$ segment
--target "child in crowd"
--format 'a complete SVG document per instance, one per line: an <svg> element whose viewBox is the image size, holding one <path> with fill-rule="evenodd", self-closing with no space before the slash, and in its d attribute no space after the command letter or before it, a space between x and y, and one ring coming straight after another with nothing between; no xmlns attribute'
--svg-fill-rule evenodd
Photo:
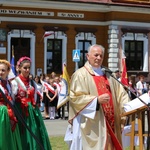
<svg viewBox="0 0 150 150"><path fill-rule="evenodd" d="M58 91L56 86L54 86L54 79L50 79L49 82L51 86L51 89L47 89L46 92L46 96L48 97L49 101L49 115L51 120L55 119L55 114L56 116L55 111L56 111L55 108L56 108L55 103L56 105Z"/></svg>

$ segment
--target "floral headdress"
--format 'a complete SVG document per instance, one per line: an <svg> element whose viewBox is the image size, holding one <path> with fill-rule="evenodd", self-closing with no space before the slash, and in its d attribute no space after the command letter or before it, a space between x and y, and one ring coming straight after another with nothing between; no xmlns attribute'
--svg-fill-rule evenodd
<svg viewBox="0 0 150 150"><path fill-rule="evenodd" d="M29 57L23 56L25 57L22 57L18 60L17 65L20 66L21 62L25 60L26 60L30 61L31 64L31 60Z"/></svg>

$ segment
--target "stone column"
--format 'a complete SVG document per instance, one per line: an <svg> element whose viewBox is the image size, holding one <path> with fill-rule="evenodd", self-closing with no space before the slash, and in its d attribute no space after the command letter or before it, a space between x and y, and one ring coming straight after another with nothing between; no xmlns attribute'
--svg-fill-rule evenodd
<svg viewBox="0 0 150 150"><path fill-rule="evenodd" d="M109 25L108 34L108 46L109 44L108 49L108 68L112 70L113 71L114 71L119 68L119 57L118 59L119 55L119 49L118 45L119 41L118 36L119 32L118 27L117 25Z"/></svg>

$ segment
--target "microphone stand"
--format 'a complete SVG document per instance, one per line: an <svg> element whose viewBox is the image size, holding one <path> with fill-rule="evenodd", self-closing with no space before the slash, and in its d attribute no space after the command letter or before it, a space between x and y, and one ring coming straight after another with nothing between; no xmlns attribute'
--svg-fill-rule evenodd
<svg viewBox="0 0 150 150"><path fill-rule="evenodd" d="M136 99L137 97L146 107L147 105L147 119L148 131L147 135L148 133L147 140L147 150L150 150L150 126L149 128L150 122L150 103L146 104L148 103L145 102L138 96L128 88L122 83L113 75L112 76L112 71L108 69L108 72L106 69L105 73L106 72L118 82L126 89L131 92L135 97L136 95Z"/></svg>
<svg viewBox="0 0 150 150"><path fill-rule="evenodd" d="M149 106L150 105L145 102L138 96L128 88L120 81L117 79L116 78L114 75L110 74L111 78L112 77L117 81L126 89L131 92L135 97L136 95L136 99L137 97L143 104L147 106L148 109L150 109Z"/></svg>

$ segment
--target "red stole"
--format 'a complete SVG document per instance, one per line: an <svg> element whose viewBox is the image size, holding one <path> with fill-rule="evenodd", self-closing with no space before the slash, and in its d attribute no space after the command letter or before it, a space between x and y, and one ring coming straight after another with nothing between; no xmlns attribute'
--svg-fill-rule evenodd
<svg viewBox="0 0 150 150"><path fill-rule="evenodd" d="M111 137L113 144L116 149L117 150L122 150L121 144L119 142L115 135L114 130L114 108L113 104L112 95L110 90L110 86L108 81L106 77L107 76L93 76L95 83L97 87L98 93L100 95L107 93L109 94L110 98L109 102L104 104L101 104L101 106L102 106L106 121L106 125L109 133Z"/></svg>

